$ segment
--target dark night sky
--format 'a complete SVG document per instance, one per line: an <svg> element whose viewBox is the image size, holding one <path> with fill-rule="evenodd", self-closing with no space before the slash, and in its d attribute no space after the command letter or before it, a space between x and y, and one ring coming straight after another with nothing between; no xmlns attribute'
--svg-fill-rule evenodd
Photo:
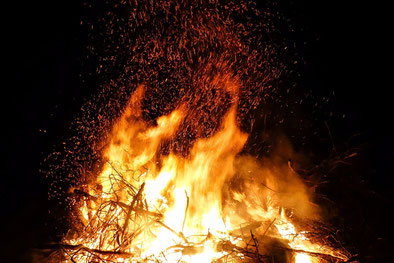
<svg viewBox="0 0 394 263"><path fill-rule="evenodd" d="M47 196L48 184L38 172L42 160L51 150L53 145L61 142L67 135L67 128L85 99L92 95L97 88L91 83L83 85L79 74L87 73L80 65L86 39L86 32L81 31L79 25L81 16L86 14L81 1L19 1L3 11L13 13L4 24L3 40L8 46L4 49L7 84L3 83L3 117L3 127L7 127L7 136L2 138L6 143L7 169L3 175L1 197L3 206L1 210L6 235L13 234L5 248L9 255L18 256L12 262L27 262L26 249L42 245L47 237L45 215L48 208ZM302 70L300 83L321 97L335 89L334 102L325 111L333 110L335 115L328 119L334 139L340 143L353 134L362 133L363 143L367 145L365 153L358 162L365 164L365 169L357 180L364 180L367 187L374 195L373 200L378 200L382 204L375 206L368 200L369 196L358 193L349 193L352 197L363 196L367 201L356 206L365 206L362 216L373 211L372 215L366 216L364 222L370 229L373 238L387 235L380 225L389 220L381 219L389 213L383 207L393 204L393 128L389 127L392 121L391 86L383 80L388 71L382 66L388 54L386 41L389 30L384 27L388 25L384 6L361 4L357 1L279 1L279 8L300 28L305 30L296 34L297 41L306 41L307 45L301 50L308 64ZM369 249L380 244L375 242L367 243L363 248ZM393 243L385 238L382 247L392 247Z"/></svg>

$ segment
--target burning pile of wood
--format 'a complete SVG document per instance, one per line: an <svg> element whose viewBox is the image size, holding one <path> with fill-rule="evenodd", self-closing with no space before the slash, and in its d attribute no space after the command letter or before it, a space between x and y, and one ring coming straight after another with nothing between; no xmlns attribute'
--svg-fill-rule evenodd
<svg viewBox="0 0 394 263"><path fill-rule="evenodd" d="M254 162L255 158L237 156L248 137L237 128L235 118L235 108L229 110L222 120L222 125L213 136L196 141L186 158L175 154L157 157L163 139L173 136L186 115L178 110L159 118L156 126L149 127L141 117L140 101L144 94L142 85L133 95L128 107L113 129L104 156L107 161L99 176L92 178L88 184L72 189L70 193L76 201L77 216L73 223L73 227L50 258L54 262L294 262L346 262L350 256L335 240L328 230L309 218L314 214L305 185L292 168L286 165L280 168L264 168ZM231 138L231 144L226 143Z"/></svg>
<svg viewBox="0 0 394 263"><path fill-rule="evenodd" d="M104 105L121 108L115 121L101 108L95 122L86 121L82 125L93 125L88 133L107 120L111 125L107 134L101 138L103 147L92 151L99 154L103 165L100 171L70 190L75 210L72 228L59 245L55 244L49 259L53 262L291 262L299 263L318 262L347 262L351 257L322 223L310 190L291 167L276 160L261 160L244 152L251 129L241 129L242 121L252 128L254 121L252 111L257 109L273 80L277 80L285 66L273 57L277 51L272 43L265 43L260 32L272 32L258 20L259 12L254 8L249 9L244 1L224 4L218 1L184 3L184 1L121 1L130 18L113 20L109 27L120 21L128 21L127 32L120 32L123 53L119 57L128 53L129 60L112 55L102 59L106 63L127 60L126 70L120 74L121 83L110 87L123 100L129 98L127 106L112 106L122 103L116 100ZM252 17L242 24L243 17ZM110 28L111 36L116 28ZM126 85L122 80L131 80ZM252 24L254 18L258 25ZM127 92L126 86L132 88Z"/></svg>
<svg viewBox="0 0 394 263"><path fill-rule="evenodd" d="M195 236L185 236L182 231L178 232L163 223L164 212L153 208L148 205L144 195L144 183L139 182L147 171L132 171L133 179L140 183L139 189L129 183L120 172L114 168L110 178L113 189L125 189L131 202L127 204L121 201L116 190L105 194L99 185L89 191L92 195L81 189L72 189L72 196L85 207L93 209L80 217L81 219L65 238L65 242L52 246L53 252L49 258L49 262L171 262L167 258L176 253L179 262L187 262L190 257L204 252L204 248L208 242L220 256L211 262L293 262L296 257L302 258L306 255L309 259L294 262L349 262L350 254L336 241L332 231L320 222L315 221L309 222L305 221L301 222L303 228L302 235L316 245L330 251L326 253L290 248L288 239L278 237L278 232L274 223L280 224L280 218L268 222L258 221L246 223L233 230L229 231L227 235L219 235L209 232ZM139 242L144 242L147 235L153 235L157 229L163 227L173 234L174 244L153 256L142 257L142 251L138 251ZM187 217L188 204L185 208L182 230ZM264 228L263 233L258 235L254 232L259 228ZM133 228L128 227L133 224Z"/></svg>

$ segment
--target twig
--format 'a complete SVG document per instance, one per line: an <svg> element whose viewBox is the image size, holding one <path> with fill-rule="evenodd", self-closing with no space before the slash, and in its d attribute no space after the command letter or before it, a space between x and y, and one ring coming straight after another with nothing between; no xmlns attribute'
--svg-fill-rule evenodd
<svg viewBox="0 0 394 263"><path fill-rule="evenodd" d="M189 242L184 236L182 233L178 233L174 230L169 227L162 222L158 220L156 220L154 221L167 229L173 233L177 236L181 238L187 243L189 243Z"/></svg>
<svg viewBox="0 0 394 263"><path fill-rule="evenodd" d="M273 224L275 222L276 218L273 219L273 220L269 225L264 232L262 236L263 238L265 236L269 229Z"/></svg>
<svg viewBox="0 0 394 263"><path fill-rule="evenodd" d="M58 244L59 248L65 250L78 250L76 251L82 250L86 251L90 253L95 253L103 255L112 255L123 256L127 256L129 257L134 255L132 254L127 252L119 251L114 251L95 249L91 249L87 247L80 245L61 244ZM55 246L53 249L57 249Z"/></svg>
<svg viewBox="0 0 394 263"><path fill-rule="evenodd" d="M258 260L259 262L260 260L259 247L258 242L255 238L253 234L252 230L250 230L251 237L255 245L256 253Z"/></svg>
<svg viewBox="0 0 394 263"><path fill-rule="evenodd" d="M128 209L128 212L131 209L133 211L147 215L151 216L156 217L162 218L163 216L162 214L158 213L143 209L139 208L136 207L136 208L131 207L131 205L128 205L122 202L118 201L114 201L110 200L109 203L117 205L124 209Z"/></svg>
<svg viewBox="0 0 394 263"><path fill-rule="evenodd" d="M260 183L261 185L272 191L276 193L280 193L278 191L273 189L262 183Z"/></svg>
<svg viewBox="0 0 394 263"><path fill-rule="evenodd" d="M122 235L123 236L127 228L131 214L132 211L134 206L134 203L137 201L143 190L145 185L145 181L141 186L138 192L134 197L131 203L127 212L126 218L125 221L123 228Z"/></svg>
<svg viewBox="0 0 394 263"><path fill-rule="evenodd" d="M189 197L185 189L185 193L187 200L187 202L185 210L184 218L182 226L182 234L183 232L185 223L187 218L187 214L189 205Z"/></svg>
<svg viewBox="0 0 394 263"><path fill-rule="evenodd" d="M317 252L313 252L299 249L295 249L286 247L277 246L273 246L273 247L278 248L284 250L290 251L294 253L300 253L309 255L314 257L323 258L328 258L338 260L342 260L340 261L345 262L349 259L348 258L344 256L342 257Z"/></svg>

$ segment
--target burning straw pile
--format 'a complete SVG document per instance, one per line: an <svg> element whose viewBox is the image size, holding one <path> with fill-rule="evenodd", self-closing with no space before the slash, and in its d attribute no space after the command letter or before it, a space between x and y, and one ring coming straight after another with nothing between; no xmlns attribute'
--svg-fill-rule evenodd
<svg viewBox="0 0 394 263"><path fill-rule="evenodd" d="M277 80L286 67L278 58L278 53L288 49L275 44L270 37L275 28L262 22L260 18L272 16L268 12L263 15L248 2L241 1L222 3L218 1L123 1L107 14L105 34L100 34L105 47L114 47L103 52L101 70L119 70L118 80L106 85L96 106L84 108L86 113L95 115L79 122L85 141L77 145L88 145L101 165L99 171L86 171L80 174L81 180L67 193L75 205L71 231L51 249L50 262L322 262L347 262L350 256L321 221L318 208L313 202L313 194L299 175L277 155L261 159L247 154L246 146L256 138L248 138L253 129L254 115L263 99L272 89L272 83ZM293 152L289 145L285 152Z"/></svg>

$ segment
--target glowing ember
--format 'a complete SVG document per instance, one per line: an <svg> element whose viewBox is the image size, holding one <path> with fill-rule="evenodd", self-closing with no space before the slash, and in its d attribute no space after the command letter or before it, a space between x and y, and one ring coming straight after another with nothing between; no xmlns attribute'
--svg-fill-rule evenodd
<svg viewBox="0 0 394 263"><path fill-rule="evenodd" d="M248 134L240 128L243 116L258 103L268 81L274 77L273 70L259 68L266 61L250 41L253 37L246 34L241 24L229 16L221 17L219 11L242 14L246 9L245 3L222 5L216 2L204 5L169 1L167 6L156 4L136 4L136 8L142 8L144 16L139 16L140 9L132 14L131 22L136 28L156 12L164 11L163 19L167 24L171 11L173 24L183 27L165 35L156 32L149 41L143 36L137 40L141 42L136 48L153 46L152 53L143 52L145 66L157 63L164 72L167 64L154 60L165 56L174 71L169 73L179 77L181 70L188 70L178 81L179 86L172 87L172 91L165 90L167 79L163 79L160 83L148 80L147 74L159 70L150 68L145 72L135 71L143 79L133 92L120 117L116 119L106 139L102 139L102 159L104 164L99 173L92 175L88 182L69 191L75 197L78 217L73 228L64 239L60 251L52 255L53 261L70 262L270 262L279 256L286 257L287 262L339 262L348 260L346 253L312 239L307 229L300 229L297 223L303 220L316 220L320 217L308 189L296 173L287 164L275 159L259 160L242 152L248 139ZM160 91L163 96L174 95L174 101L160 101ZM158 114L152 118L148 115L161 107ZM136 53L133 57L136 61L141 54ZM192 53L188 57L184 50Z"/></svg>

